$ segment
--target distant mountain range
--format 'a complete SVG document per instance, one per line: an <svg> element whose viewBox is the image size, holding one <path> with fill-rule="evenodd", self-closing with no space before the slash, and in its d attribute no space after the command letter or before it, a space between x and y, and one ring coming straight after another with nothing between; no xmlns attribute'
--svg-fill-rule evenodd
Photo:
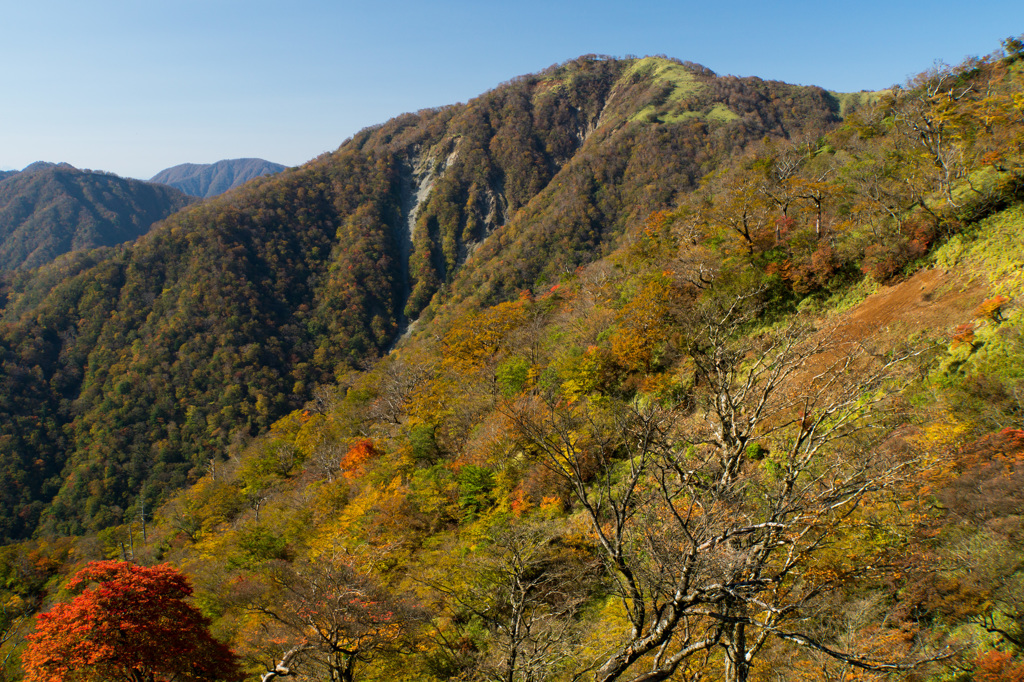
<svg viewBox="0 0 1024 682"><path fill-rule="evenodd" d="M79 170L70 165L37 162L20 171L0 172L0 270L27 269L47 263L67 252L104 246L112 246L132 240L147 232L153 224L195 200L174 188L121 177L106 172Z"/></svg>
<svg viewBox="0 0 1024 682"><path fill-rule="evenodd" d="M170 185L191 196L206 198L216 196L257 177L274 174L283 171L287 166L253 158L224 160L211 164L182 164L163 170L151 178L150 182Z"/></svg>

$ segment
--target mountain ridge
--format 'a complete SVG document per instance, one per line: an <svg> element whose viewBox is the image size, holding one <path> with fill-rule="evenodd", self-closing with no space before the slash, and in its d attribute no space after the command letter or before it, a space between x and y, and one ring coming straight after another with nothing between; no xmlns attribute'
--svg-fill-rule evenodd
<svg viewBox="0 0 1024 682"><path fill-rule="evenodd" d="M255 158L242 158L238 159L223 160L208 164L183 163L163 170L152 177L149 182L169 185L192 196L203 198L209 198L223 193L255 178L278 173L285 170L286 166Z"/></svg>
<svg viewBox="0 0 1024 682"><path fill-rule="evenodd" d="M150 229L153 224L194 201L175 189L120 177L111 173L79 170L66 163L35 162L23 170L0 178L0 269L10 270L36 267L49 262L66 252L121 244L133 240Z"/></svg>

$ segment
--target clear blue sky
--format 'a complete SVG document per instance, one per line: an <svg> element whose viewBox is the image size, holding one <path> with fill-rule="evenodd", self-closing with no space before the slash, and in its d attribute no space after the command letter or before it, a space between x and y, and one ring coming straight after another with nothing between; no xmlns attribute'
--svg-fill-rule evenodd
<svg viewBox="0 0 1024 682"><path fill-rule="evenodd" d="M359 129L407 111L465 101L509 79L589 52L616 56L662 54L700 63L721 74L751 75L843 91L885 88L929 67L936 59L951 63L998 49L1003 38L1024 33L1024 1L1005 0L905 2L900 0L847 2L742 0L720 3L685 0L511 0L379 1L247 0L0 0L0 44L5 52L0 73L0 169L19 169L38 159L146 178L167 167L185 162L206 163L228 158L257 157L294 166L336 146Z"/></svg>

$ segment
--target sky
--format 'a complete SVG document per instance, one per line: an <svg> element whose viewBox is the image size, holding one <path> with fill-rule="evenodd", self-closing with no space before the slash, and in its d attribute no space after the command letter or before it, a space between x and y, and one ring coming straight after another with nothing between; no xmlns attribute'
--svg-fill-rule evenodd
<svg viewBox="0 0 1024 682"><path fill-rule="evenodd" d="M877 90L899 83L941 61L952 64L996 51L1004 38L1024 34L1024 2L1013 0L950 1L860 0L856 2L737 0L722 2L679 0L417 0L0 0L0 44L5 52L0 74L0 170L18 170L39 159L145 179L170 166L252 156L292 166L334 149L359 130L405 112L466 101L514 77L590 53L619 57L661 54L702 64L721 75L755 76L840 91Z"/></svg>

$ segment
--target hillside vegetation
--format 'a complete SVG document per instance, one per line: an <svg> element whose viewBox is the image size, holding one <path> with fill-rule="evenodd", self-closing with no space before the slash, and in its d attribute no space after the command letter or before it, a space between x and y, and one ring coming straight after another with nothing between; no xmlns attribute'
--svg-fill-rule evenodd
<svg viewBox="0 0 1024 682"><path fill-rule="evenodd" d="M129 242L148 231L153 224L189 204L191 200L179 191L105 173L79 170L65 164L36 163L23 171L0 175L0 270L28 269L47 264L66 253Z"/></svg>
<svg viewBox="0 0 1024 682"><path fill-rule="evenodd" d="M254 679L411 680L1015 680L1024 674L1022 479L1024 475L1024 249L1024 104L1021 42L1010 39L1004 53L926 72L900 88L860 99L754 79L721 78L692 63L587 57L505 84L465 105L410 114L359 134L331 155L174 215L130 249L81 255L9 281L0 340L6 381L2 395L7 546L0 552L8 674L16 679L29 614L60 600L63 578L92 558L171 563L192 577L195 603Z"/></svg>
<svg viewBox="0 0 1024 682"><path fill-rule="evenodd" d="M700 112L721 102L743 115L727 124L698 119L675 124L628 121L644 106L679 106L665 99L668 85L652 69L630 70L631 63L589 56L506 84L465 105L410 114L361 133L331 154L175 214L136 244L111 254L88 254L8 281L0 338L5 387L0 390L0 471L16 484L1 491L0 536L25 538L42 523L50 531L75 533L121 522L140 499L151 506L282 417L311 399L317 386L327 386L382 354L437 295L437 306L452 296L492 304L525 288L550 285L567 272L606 253L629 225L639 223L652 210L668 208L731 151L767 135L818 134L834 119L832 100L824 91L750 79L719 79L697 66L674 65L694 73L693 109Z"/></svg>

